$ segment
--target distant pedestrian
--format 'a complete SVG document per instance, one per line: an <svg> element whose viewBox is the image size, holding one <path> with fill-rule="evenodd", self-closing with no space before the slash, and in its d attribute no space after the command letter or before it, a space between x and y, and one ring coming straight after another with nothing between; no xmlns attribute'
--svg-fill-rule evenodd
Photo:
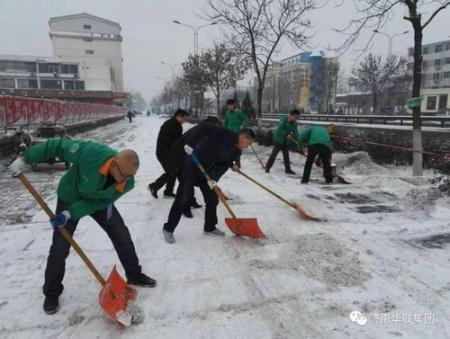
<svg viewBox="0 0 450 339"><path fill-rule="evenodd" d="M291 168L289 155L288 142L288 137L294 138L296 141L298 137L298 131L297 120L300 113L298 109L294 109L290 111L289 115L281 118L280 119L276 129L273 134L273 149L265 167L266 173L269 173L271 168L273 165L279 152L282 151L285 170L285 174L296 174Z"/></svg>
<svg viewBox="0 0 450 339"><path fill-rule="evenodd" d="M183 132L182 124L184 124L187 120L188 113L182 109L178 109L175 113L173 117L164 122L161 127L157 138L156 155L164 170L164 173L155 181L147 186L154 198L158 198L157 191L166 185L164 192L164 197L171 198L176 197L173 191L176 179L175 174L167 171L167 157L171 148L178 139L182 136Z"/></svg>
<svg viewBox="0 0 450 339"><path fill-rule="evenodd" d="M132 119L134 116L133 112L130 110L129 110L127 114L128 120L129 118L129 123L132 123Z"/></svg>
<svg viewBox="0 0 450 339"><path fill-rule="evenodd" d="M301 182L304 184L308 183L312 167L312 166L317 155L319 157L322 163L324 176L327 183L333 183L333 175L331 166L332 146L329 130L325 127L321 126L312 126L306 128L298 137L298 141L306 145L307 145L308 153L304 168L302 180Z"/></svg>

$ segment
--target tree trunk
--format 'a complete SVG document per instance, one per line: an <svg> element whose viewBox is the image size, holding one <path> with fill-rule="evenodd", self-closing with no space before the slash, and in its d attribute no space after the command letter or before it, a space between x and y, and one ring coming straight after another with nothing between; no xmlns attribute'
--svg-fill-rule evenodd
<svg viewBox="0 0 450 339"><path fill-rule="evenodd" d="M258 118L262 118L262 94L263 90L262 86L258 86L257 93L257 114Z"/></svg>
<svg viewBox="0 0 450 339"><path fill-rule="evenodd" d="M420 93L422 76L422 29L420 19L420 17L413 22L414 32L414 55L413 80L412 97L420 97ZM413 176L423 176L423 158L422 153L423 149L421 127L421 108L419 107L413 109L413 170Z"/></svg>
<svg viewBox="0 0 450 339"><path fill-rule="evenodd" d="M216 97L217 103L217 115L219 118L220 114L220 93L218 92Z"/></svg>
<svg viewBox="0 0 450 339"><path fill-rule="evenodd" d="M373 92L373 98L372 107L373 109L372 114L377 114L377 93L375 92Z"/></svg>

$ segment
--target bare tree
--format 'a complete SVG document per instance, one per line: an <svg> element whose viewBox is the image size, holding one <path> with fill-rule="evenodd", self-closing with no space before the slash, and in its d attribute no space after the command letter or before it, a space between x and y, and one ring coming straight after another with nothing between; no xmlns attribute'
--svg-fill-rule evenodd
<svg viewBox="0 0 450 339"><path fill-rule="evenodd" d="M257 83L257 115L262 116L262 97L267 70L272 62L272 58L277 51L282 40L285 39L300 47L304 45L308 39L306 32L311 26L310 20L306 17L316 6L316 0L207 0L208 8L206 18L225 25L227 29L225 33L226 39L233 47L236 54L250 60L256 75Z"/></svg>
<svg viewBox="0 0 450 339"><path fill-rule="evenodd" d="M378 113L378 101L379 97L383 92L387 85L400 77L405 77L405 66L407 61L404 57L390 56L383 62L382 57L378 55L369 54L353 69L349 81L349 85L361 91L370 92L372 96L372 108L374 114Z"/></svg>
<svg viewBox="0 0 450 339"><path fill-rule="evenodd" d="M229 88L233 87L235 88L237 83L243 76L248 68L247 66L235 57L233 51L224 44L222 43L216 43L209 49L202 53L200 57L202 66L208 76L208 84L216 98L217 112L218 116L220 113L220 100L222 91Z"/></svg>
<svg viewBox="0 0 450 339"><path fill-rule="evenodd" d="M195 114L204 109L204 94L207 89L209 80L209 76L202 64L201 57L198 55L189 55L187 62L182 63L183 72L183 78L185 82L189 87L191 95L191 104L194 109L195 107Z"/></svg>
<svg viewBox="0 0 450 339"><path fill-rule="evenodd" d="M347 50L360 36L365 29L377 30L383 27L393 16L394 9L398 7L402 7L406 13L403 19L410 22L413 28L414 34L414 57L413 74L412 97L416 98L420 97L420 93L422 76L422 46L423 32L438 14L450 5L450 1L446 0L355 0L358 8L359 16L351 20L348 25L339 31L348 35L344 42L339 48L342 51ZM413 175L419 176L423 174L422 144L421 125L421 114L420 107L413 108ZM373 33L366 46L369 46L373 39ZM423 17L421 13L428 13L427 17Z"/></svg>

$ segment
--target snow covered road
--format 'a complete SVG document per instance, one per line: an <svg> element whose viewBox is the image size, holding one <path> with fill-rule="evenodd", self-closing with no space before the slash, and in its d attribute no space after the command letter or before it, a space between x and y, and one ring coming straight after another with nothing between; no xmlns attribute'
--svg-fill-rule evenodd
<svg viewBox="0 0 450 339"><path fill-rule="evenodd" d="M140 155L142 164L136 179L136 188L118 201L117 206L129 228L145 273L158 280L158 286L153 289L139 289L138 303L145 315L144 323L120 331L102 313L97 303L98 284L74 252L68 258L60 311L49 317L42 312L42 285L46 259L51 238L51 228L44 213L38 210L18 182L10 184L5 172L0 177L2 188L8 183L9 200L3 197L0 224L0 264L2 287L0 291L0 338L291 338L450 338L450 201L425 180L410 180L409 169L377 166L362 154L336 155L338 166L354 184L325 186L316 170L311 176L319 180L301 187L299 178L286 177L279 158L270 174L265 174L252 154L246 152L243 157L243 170L288 198L300 203L315 215L326 218L326 223L300 220L294 211L235 173L227 173L220 183L237 215L243 217L256 217L268 239L258 240L235 237L228 231L225 239L203 236L203 209L194 210L194 219L183 219L175 232L176 244L168 245L163 241L161 229L173 201L165 199L152 199L145 186L160 174L161 168L154 155L157 134L162 120L139 116L131 126L121 120L100 133L90 132L83 137L110 143L113 148L134 148ZM105 276L118 260L106 234L90 218L84 218L77 229L75 238ZM53 207L55 203L54 189L62 172L32 173L30 180L38 183ZM300 173L304 159L291 153L294 170ZM219 206L219 228L225 229L223 221L227 210ZM266 160L271 149L255 146L262 158ZM352 321L349 316L352 311L360 311L361 317Z"/></svg>

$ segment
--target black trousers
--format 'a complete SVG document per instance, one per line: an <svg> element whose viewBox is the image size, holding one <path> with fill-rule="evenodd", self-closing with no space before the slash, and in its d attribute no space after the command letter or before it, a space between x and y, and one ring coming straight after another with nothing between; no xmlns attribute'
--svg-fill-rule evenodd
<svg viewBox="0 0 450 339"><path fill-rule="evenodd" d="M125 270L127 277L141 273L141 268L130 233L116 207L112 205L111 215L108 220L107 213L107 209L98 211L90 215L103 229L107 234L111 240L121 263ZM54 295L59 296L62 292L64 287L62 283L65 272L65 262L70 250L70 244L64 239L59 230L54 230L52 243L47 261L47 265L45 273L45 282L43 288L44 295L49 296ZM65 227L72 236L78 224L78 220L69 219ZM62 212L67 209L67 204L58 198L56 213Z"/></svg>
<svg viewBox="0 0 450 339"><path fill-rule="evenodd" d="M307 183L309 180L312 167L315 157L319 155L323 168L323 173L327 183L332 183L333 177L331 166L331 150L326 146L322 144L315 144L307 146L308 150L308 154L307 159L305 163L302 180L302 183Z"/></svg>
<svg viewBox="0 0 450 339"><path fill-rule="evenodd" d="M161 189L164 185L166 185L165 192L170 193L172 193L174 189L176 179L176 175L169 174L165 172L158 178L158 179L153 182L153 185L156 189L157 190ZM158 159L160 163L164 170L166 168L165 163L165 158L162 156L157 156Z"/></svg>
<svg viewBox="0 0 450 339"><path fill-rule="evenodd" d="M218 196L211 190L202 174L201 174L190 165L186 166L186 163L180 176L180 181L174 201L170 210L167 222L163 225L165 230L172 233L174 232L180 220L182 214L185 209L190 207L190 206L194 192L194 184L197 183L202 193L205 203L205 212L204 231L209 232L214 230L218 221L217 214Z"/></svg>
<svg viewBox="0 0 450 339"><path fill-rule="evenodd" d="M286 143L283 144L279 144L274 142L274 144L272 152L267 162L266 167L266 171L269 171L273 165L277 156L280 151L282 151L285 170L285 172L291 171L290 161L289 156L289 152L288 147Z"/></svg>

